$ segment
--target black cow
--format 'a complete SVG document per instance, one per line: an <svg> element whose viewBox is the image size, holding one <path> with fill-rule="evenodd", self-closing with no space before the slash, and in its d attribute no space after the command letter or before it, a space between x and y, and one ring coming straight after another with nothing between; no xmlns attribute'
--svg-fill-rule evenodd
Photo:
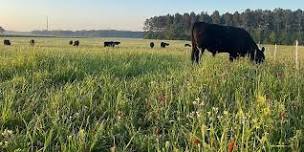
<svg viewBox="0 0 304 152"><path fill-rule="evenodd" d="M10 40L4 40L4 45L10 46L11 44Z"/></svg>
<svg viewBox="0 0 304 152"><path fill-rule="evenodd" d="M198 22L193 25L192 34L192 54L191 58L193 63L199 63L200 58L206 48L210 52L215 56L218 53L225 52L229 53L229 57L230 61L232 61L239 57L249 56L251 60L257 63L262 63L265 59L264 53L265 49L264 47L260 50L248 32L243 29L230 26L224 26L202 22Z"/></svg>
<svg viewBox="0 0 304 152"><path fill-rule="evenodd" d="M70 42L69 40L69 45L73 45L74 43L74 41L72 39Z"/></svg>
<svg viewBox="0 0 304 152"><path fill-rule="evenodd" d="M161 48L167 48L165 47L169 46L169 44L164 42L161 42Z"/></svg>
<svg viewBox="0 0 304 152"><path fill-rule="evenodd" d="M78 39L76 42L75 40L73 46L77 46L77 48L80 44L80 41Z"/></svg>
<svg viewBox="0 0 304 152"><path fill-rule="evenodd" d="M153 49L155 45L154 42L151 42L150 45L151 48Z"/></svg>
<svg viewBox="0 0 304 152"><path fill-rule="evenodd" d="M31 39L33 40L30 40L30 45L34 46L35 44L35 40Z"/></svg>
<svg viewBox="0 0 304 152"><path fill-rule="evenodd" d="M104 47L111 47L113 43L114 42L104 42Z"/></svg>
<svg viewBox="0 0 304 152"><path fill-rule="evenodd" d="M114 46L113 46L114 48L117 44L117 46L121 44L121 42L114 42Z"/></svg>
<svg viewBox="0 0 304 152"><path fill-rule="evenodd" d="M116 47L114 46L119 45L122 43L120 42L106 41L108 42L104 42L104 47Z"/></svg>
<svg viewBox="0 0 304 152"><path fill-rule="evenodd" d="M192 47L190 44L186 44L183 46L188 47Z"/></svg>

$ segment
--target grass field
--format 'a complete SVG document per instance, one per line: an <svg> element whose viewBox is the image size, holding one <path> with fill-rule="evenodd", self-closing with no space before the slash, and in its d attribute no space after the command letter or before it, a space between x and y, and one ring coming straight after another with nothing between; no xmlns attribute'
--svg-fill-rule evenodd
<svg viewBox="0 0 304 152"><path fill-rule="evenodd" d="M29 45L30 38L11 38L13 46L9 47L0 45L0 151L55 151L73 152L78 151L152 151L218 151L222 152L241 151L304 151L304 48L300 47L299 51L300 69L296 71L295 64L294 46L280 46L275 59L273 55L274 46L267 46L266 60L265 64L258 66L251 63L245 58L232 63L228 59L228 55L224 54L219 55L214 58L209 54L205 54L201 65L193 66L190 61L190 48L183 48L184 41L170 41L171 47L164 49L158 48L150 49L148 40L119 39L123 44L118 48L103 48L101 44L105 39L80 39L81 46L77 48L67 45L70 39L58 38L44 38L36 39L37 45L33 47Z"/></svg>

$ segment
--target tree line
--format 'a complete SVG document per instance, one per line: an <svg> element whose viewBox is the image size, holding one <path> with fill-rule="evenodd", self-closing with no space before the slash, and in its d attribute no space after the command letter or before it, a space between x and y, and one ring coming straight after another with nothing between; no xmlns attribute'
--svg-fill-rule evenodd
<svg viewBox="0 0 304 152"><path fill-rule="evenodd" d="M303 44L304 36L303 25L304 27L304 11L299 9L293 11L293 10L277 8L273 10L252 10L248 9L243 12L238 12L230 13L228 12L220 15L219 11L215 11L211 14L204 12L197 14L193 12L189 13L181 14L177 13L173 15L155 16L150 18L146 20L144 24L145 38L150 39L168 39L191 40L191 34L192 26L196 21L201 21L209 23L218 24L243 28L249 32L257 43L259 42L265 44L293 44L297 40Z"/></svg>
<svg viewBox="0 0 304 152"><path fill-rule="evenodd" d="M115 30L91 30L73 31L69 31L61 30L49 31L43 30L45 31L32 31L32 34L37 35L44 35L53 36L72 37L111 37L130 38L143 38L144 36L144 32L123 31Z"/></svg>

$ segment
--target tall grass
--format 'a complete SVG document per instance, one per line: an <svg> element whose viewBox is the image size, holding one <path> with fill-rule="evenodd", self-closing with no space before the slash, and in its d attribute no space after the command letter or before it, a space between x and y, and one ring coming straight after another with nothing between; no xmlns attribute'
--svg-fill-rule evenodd
<svg viewBox="0 0 304 152"><path fill-rule="evenodd" d="M295 69L294 54L294 47L284 46L278 46L276 60L272 57L274 46L267 46L267 62L262 65L254 65L245 58L232 63L228 61L227 55L220 55L214 58L208 54L204 55L202 65L192 66L189 60L189 50L183 47L184 41L172 41L171 47L164 49L149 49L149 42L145 40L137 40L121 39L123 45L118 48L101 48L102 39L81 39L81 47L75 48L67 45L68 39L40 39L35 47L28 46L26 39L16 38L13 47L0 46L0 151L141 151L304 151L304 141L303 128L304 121L303 98L304 91L303 54L303 48L299 48L300 69L298 75Z"/></svg>

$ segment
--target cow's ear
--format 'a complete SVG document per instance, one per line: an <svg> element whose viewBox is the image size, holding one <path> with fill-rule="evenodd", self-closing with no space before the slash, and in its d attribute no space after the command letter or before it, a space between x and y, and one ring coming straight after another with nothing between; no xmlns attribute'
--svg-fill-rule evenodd
<svg viewBox="0 0 304 152"><path fill-rule="evenodd" d="M261 51L264 52L265 52L265 48L263 46Z"/></svg>

